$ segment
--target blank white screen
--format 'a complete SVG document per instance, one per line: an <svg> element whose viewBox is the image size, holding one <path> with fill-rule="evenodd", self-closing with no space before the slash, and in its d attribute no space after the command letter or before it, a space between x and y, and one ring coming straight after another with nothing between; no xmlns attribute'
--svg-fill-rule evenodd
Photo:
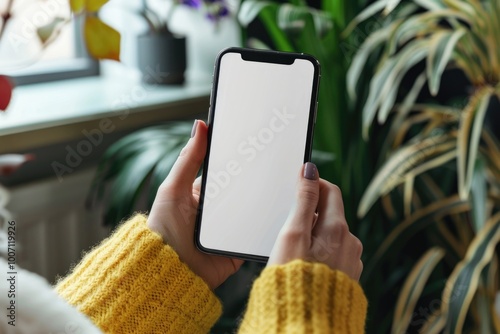
<svg viewBox="0 0 500 334"><path fill-rule="evenodd" d="M239 53L225 53L221 60L214 114L213 129L200 233L200 244L207 249L263 256L269 256L278 234L295 200L297 178L304 159L314 74L314 66L309 60L297 59L290 65L248 61L242 59Z"/></svg>

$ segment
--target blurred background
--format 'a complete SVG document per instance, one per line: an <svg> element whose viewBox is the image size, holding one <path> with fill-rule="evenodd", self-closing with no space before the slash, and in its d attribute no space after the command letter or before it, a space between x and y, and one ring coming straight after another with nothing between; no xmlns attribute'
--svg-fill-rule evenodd
<svg viewBox="0 0 500 334"><path fill-rule="evenodd" d="M237 46L309 53L320 61L322 73L313 157L322 177L341 186L349 228L364 244L362 285L370 302L366 333L500 333L499 261L500 211L500 0L310 0L269 1L241 0L0 0L0 222L17 221L17 263L53 282L79 260L82 252L104 238L124 219L136 211L148 211L158 187L190 135L193 119L207 119L214 59L224 47ZM262 269L260 264L248 263L216 291L224 305L224 313L212 333L232 333L236 329L252 282Z"/></svg>

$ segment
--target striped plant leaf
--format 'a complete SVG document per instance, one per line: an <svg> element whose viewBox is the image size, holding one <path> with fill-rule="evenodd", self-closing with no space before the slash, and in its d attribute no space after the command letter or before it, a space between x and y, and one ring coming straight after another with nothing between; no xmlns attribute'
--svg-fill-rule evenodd
<svg viewBox="0 0 500 334"><path fill-rule="evenodd" d="M360 47L353 59L347 74L347 88L349 96L353 101L357 98L356 87L368 58L375 49L388 39L387 38L397 27L402 21L397 21L370 34Z"/></svg>
<svg viewBox="0 0 500 334"><path fill-rule="evenodd" d="M445 314L447 319L445 329L445 333L462 333L463 326L468 309L478 286L480 274L484 268L493 258L495 248L500 240L500 211L490 218L483 229L476 235L471 244L464 259L458 263L449 278L446 284L442 299L443 301L441 311Z"/></svg>
<svg viewBox="0 0 500 334"><path fill-rule="evenodd" d="M483 152L483 157L486 161L488 165L488 169L495 175L497 180L500 180L500 145L495 138L487 128L483 130L482 138L486 144L485 147L479 147Z"/></svg>
<svg viewBox="0 0 500 334"><path fill-rule="evenodd" d="M495 308L496 308L495 302L496 302L497 295L500 291L499 290L499 283L497 278L499 267L499 259L497 255L494 255L493 259L489 265L488 271L486 274L486 288L487 294L490 300L489 304L490 310L488 310L492 315L492 327L494 328L494 332L500 333L500 316L493 316L498 313Z"/></svg>
<svg viewBox="0 0 500 334"><path fill-rule="evenodd" d="M406 116L414 105L422 88L427 80L427 73L421 73L417 78L414 83L412 87L402 102L397 108L398 112L398 117L406 117Z"/></svg>
<svg viewBox="0 0 500 334"><path fill-rule="evenodd" d="M471 305L471 308L474 307L477 314L476 325L479 334L489 334L494 332L494 322L493 318L496 318L495 314L492 309L495 303L496 289L491 295L488 289L488 279L492 271L495 271L496 257L494 256L493 260L484 268L480 276L477 292Z"/></svg>
<svg viewBox="0 0 500 334"><path fill-rule="evenodd" d="M415 177L411 175L405 176L404 187L403 201L404 205L404 216L406 217L410 216L412 207L412 202L414 195L414 183Z"/></svg>
<svg viewBox="0 0 500 334"><path fill-rule="evenodd" d="M475 232L477 233L482 230L486 221L486 217L487 211L486 207L487 201L487 191L485 163L482 159L477 159L475 164L471 189L472 226Z"/></svg>
<svg viewBox="0 0 500 334"><path fill-rule="evenodd" d="M474 8L472 5L461 0L443 0L443 1L449 9L450 8L460 11L465 13L471 17L474 18L476 13L475 12Z"/></svg>
<svg viewBox="0 0 500 334"><path fill-rule="evenodd" d="M391 123L390 129L384 141L381 151L381 156L387 156L390 149L395 143L395 139L398 134L401 133L402 126L407 120L407 114L411 111L420 92L427 80L425 72L422 72L417 78L414 83L412 87L400 105L396 104L395 109L397 112L394 118Z"/></svg>
<svg viewBox="0 0 500 334"><path fill-rule="evenodd" d="M469 23L469 18L462 13L457 11L446 9L436 11L426 12L410 17L405 21L394 35L394 41L395 45L402 45L415 38L423 36L427 34L433 34L442 30L445 30L438 23L444 19L459 19Z"/></svg>
<svg viewBox="0 0 500 334"><path fill-rule="evenodd" d="M247 0L242 3L240 8L238 12L238 20L240 24L244 27L248 26L259 14L264 8L269 7L276 7L277 5L271 1L267 1Z"/></svg>
<svg viewBox="0 0 500 334"><path fill-rule="evenodd" d="M426 283L435 267L444 256L445 252L440 247L433 247L427 251L415 265L408 276L398 297L398 298L393 319L392 332L394 334L405 333L412 319L412 315L416 304L421 295Z"/></svg>
<svg viewBox="0 0 500 334"><path fill-rule="evenodd" d="M358 209L358 216L363 217L379 197L388 193L398 185L404 181L405 176L409 173L416 175L426 170L425 169L413 170L424 162L429 161L445 154L449 153L455 149L455 139L448 134L445 135L435 135L416 142L411 143L394 152L380 169L370 183L362 197Z"/></svg>
<svg viewBox="0 0 500 334"><path fill-rule="evenodd" d="M462 36L466 33L466 29L461 29L454 31L444 31L434 34L432 38L431 38L429 55L427 58L427 76L429 79L429 88L432 95L436 95L439 90L441 78L446 66L449 62L456 44Z"/></svg>
<svg viewBox="0 0 500 334"><path fill-rule="evenodd" d="M408 70L409 70L428 55L429 48L425 43L419 44L423 41L416 41L407 45L404 50L401 51L395 56L397 60L391 73L386 82L384 82L380 98L380 108L378 112L378 122L381 124L385 123L389 113L392 109L396 101L398 89L401 83Z"/></svg>
<svg viewBox="0 0 500 334"><path fill-rule="evenodd" d="M321 37L333 28L333 23L331 17L325 12L307 7L297 6L289 4L284 4L279 7L277 14L277 21L278 25L282 30L293 33L301 33L306 25L306 19L313 18L314 30L318 38Z"/></svg>
<svg viewBox="0 0 500 334"><path fill-rule="evenodd" d="M239 22L243 27L247 27L258 15L266 28L275 45L275 47L281 51L287 51L291 52L296 51L284 31L280 29L276 21L276 17L279 4L270 1L250 0L246 0L241 5L238 15Z"/></svg>
<svg viewBox="0 0 500 334"><path fill-rule="evenodd" d="M388 15L398 6L401 1L402 0L387 0L386 3L386 5L383 11L384 16L385 15Z"/></svg>
<svg viewBox="0 0 500 334"><path fill-rule="evenodd" d="M266 44L262 41L256 38L249 38L247 41L247 46L251 48L258 49L267 50L271 50L271 48Z"/></svg>
<svg viewBox="0 0 500 334"><path fill-rule="evenodd" d="M474 166L476 159L486 111L492 94L491 88L485 87L477 92L471 99L461 117L457 139L458 157L457 161L458 167L458 180L459 194L464 200L468 197L471 185Z"/></svg>
<svg viewBox="0 0 500 334"><path fill-rule="evenodd" d="M414 0L415 4L416 3L427 10L434 11L445 8L446 7L442 0Z"/></svg>
<svg viewBox="0 0 500 334"><path fill-rule="evenodd" d="M372 17L377 13L383 10L387 4L388 0L377 0L368 6L353 19L344 30L341 35L342 38L345 38L351 34L358 24Z"/></svg>
<svg viewBox="0 0 500 334"><path fill-rule="evenodd" d="M439 221L443 218L451 215L466 212L470 210L470 206L468 202L461 200L457 194L450 197L438 200L416 211L393 229L376 251L371 260L367 265L364 271L364 277L370 277L370 273L374 270L387 254L389 250L392 252L397 252L404 246L408 239L420 230Z"/></svg>
<svg viewBox="0 0 500 334"><path fill-rule="evenodd" d="M415 16L407 19L398 29L392 37L390 42L392 46L391 51L396 51L399 46L403 45L420 34L430 33L432 31L439 28L435 24L434 19L429 22L420 16Z"/></svg>
<svg viewBox="0 0 500 334"><path fill-rule="evenodd" d="M446 323L446 317L442 314L440 310L437 310L428 318L421 328L419 332L421 334L437 334L441 333Z"/></svg>
<svg viewBox="0 0 500 334"><path fill-rule="evenodd" d="M383 105L382 117L379 117L379 122L382 123L386 116L385 109L389 110L394 103L395 95L390 91L398 88L396 81L400 81L400 79L410 68L421 60L427 55L428 49L428 44L422 40L418 40L406 46L396 57L392 57L386 60L382 66L373 77L370 83L370 91L362 112L363 118L363 137L368 140L368 130L379 108ZM390 97L392 103L384 102Z"/></svg>
<svg viewBox="0 0 500 334"><path fill-rule="evenodd" d="M493 52L493 56L494 62L492 62L493 69L492 73L496 73L497 77L497 82L500 75L500 21L499 17L500 9L500 3L496 0L490 0L490 6L489 15L492 26L491 37L490 41L496 41L496 47L491 49L497 53ZM497 94L499 87L497 84Z"/></svg>

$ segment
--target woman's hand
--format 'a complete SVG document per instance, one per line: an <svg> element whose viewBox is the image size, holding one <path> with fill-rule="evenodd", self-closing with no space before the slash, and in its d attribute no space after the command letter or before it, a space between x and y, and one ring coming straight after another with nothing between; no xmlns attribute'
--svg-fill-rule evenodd
<svg viewBox="0 0 500 334"><path fill-rule="evenodd" d="M191 270L203 279L213 290L239 269L244 261L206 254L198 250L194 243L194 230L200 190L200 179L195 179L205 156L207 145L207 127L204 122L197 120L193 126L192 137L182 151L168 176L159 188L148 219L148 226L162 236L165 243L171 246L178 254L181 260L188 265Z"/></svg>
<svg viewBox="0 0 500 334"><path fill-rule="evenodd" d="M343 203L340 188L324 180L320 179L315 165L307 162L303 167L298 184L296 204L283 227L273 248L268 264L284 264L295 259L301 259L314 262L321 262L333 269L340 270L355 280L359 280L363 268L363 264L360 259L362 252L362 244L355 236L350 233L345 219Z"/></svg>

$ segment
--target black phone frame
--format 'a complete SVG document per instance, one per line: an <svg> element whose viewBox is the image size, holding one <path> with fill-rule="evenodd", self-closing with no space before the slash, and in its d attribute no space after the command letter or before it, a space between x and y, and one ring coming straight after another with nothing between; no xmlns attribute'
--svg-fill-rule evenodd
<svg viewBox="0 0 500 334"><path fill-rule="evenodd" d="M221 51L218 55L215 62L212 88L210 98L210 103L208 119L208 138L206 155L204 160L201 187L195 225L194 241L197 248L204 253L246 260L261 262L267 262L269 257L257 255L233 252L207 248L202 245L200 241L201 222L206 185L211 146L212 133L215 113L216 100L221 62L224 55L230 53L239 53L243 60L261 62L292 65L296 59L302 59L310 61L314 68L314 73L312 89L306 141L304 156L304 163L310 161L311 157L314 129L316 121L320 76L320 64L318 60L309 54L287 52L268 50L263 50L235 47L230 47Z"/></svg>

